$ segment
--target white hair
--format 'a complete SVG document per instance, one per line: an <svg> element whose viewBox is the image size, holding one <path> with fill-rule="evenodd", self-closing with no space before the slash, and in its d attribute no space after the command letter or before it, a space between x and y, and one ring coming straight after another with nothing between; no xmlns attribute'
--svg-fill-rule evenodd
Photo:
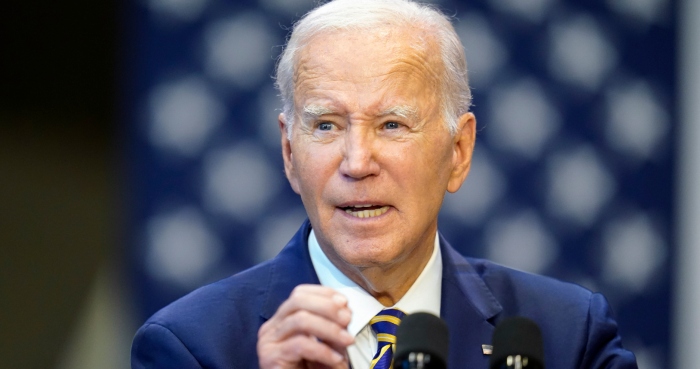
<svg viewBox="0 0 700 369"><path fill-rule="evenodd" d="M457 120L463 114L469 111L472 97L468 82L466 61L462 44L447 16L432 7L409 0L334 0L312 10L294 24L293 30L279 59L276 72L276 85L280 92L283 104L283 112L287 121L287 136L291 138L291 128L296 119L294 100L294 76L296 72L297 54L316 35L325 31L369 30L381 27L408 27L420 29L434 37L439 46L443 69L440 86L442 117L451 133L455 134L457 130Z"/></svg>

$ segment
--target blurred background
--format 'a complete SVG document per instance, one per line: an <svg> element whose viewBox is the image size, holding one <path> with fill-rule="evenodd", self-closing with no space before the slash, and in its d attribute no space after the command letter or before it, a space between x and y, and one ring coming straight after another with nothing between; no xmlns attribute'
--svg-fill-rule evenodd
<svg viewBox="0 0 700 369"><path fill-rule="evenodd" d="M300 200L291 191L283 175L276 118L281 109L272 79L274 65L292 23L315 5L313 0L134 0L121 3L35 0L14 5L0 16L0 44L4 46L0 106L0 350L4 368L128 368L130 341L136 329L150 314L197 287L239 271L276 255L306 217ZM455 19L455 28L465 44L479 132L471 174L460 192L446 197L439 228L460 252L580 284L608 296L618 319L625 345L637 354L641 369L694 367L700 358L696 345L700 340L700 272L695 271L700 259L700 47L700 2L693 0L489 0L441 1L432 2Z"/></svg>

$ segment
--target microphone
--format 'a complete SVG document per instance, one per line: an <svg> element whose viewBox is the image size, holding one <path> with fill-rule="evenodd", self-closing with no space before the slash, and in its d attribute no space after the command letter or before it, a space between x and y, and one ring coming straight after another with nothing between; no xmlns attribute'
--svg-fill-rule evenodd
<svg viewBox="0 0 700 369"><path fill-rule="evenodd" d="M438 317L429 313L422 312L418 312L404 317L397 329L396 338L396 351L394 357L393 369L446 369L447 365L449 341L448 328L446 323Z"/></svg>
<svg viewBox="0 0 700 369"><path fill-rule="evenodd" d="M544 354L541 331L535 322L527 318L521 317L511 317L503 320L495 329L492 340L493 350L490 360L489 369L544 369Z"/></svg>

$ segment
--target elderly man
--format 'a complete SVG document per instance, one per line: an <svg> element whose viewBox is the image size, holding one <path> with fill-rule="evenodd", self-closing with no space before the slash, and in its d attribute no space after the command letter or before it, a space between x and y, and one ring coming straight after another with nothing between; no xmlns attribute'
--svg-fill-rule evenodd
<svg viewBox="0 0 700 369"><path fill-rule="evenodd" d="M542 328L547 368L637 368L633 354L622 348L616 324L603 297L580 287L504 268L484 260L462 258L437 231L437 216L446 191L457 192L468 174L476 132L475 116L469 112L470 99L464 51L447 17L432 9L406 0L336 0L315 9L297 23L278 64L277 81L285 106L278 120L286 175L294 191L301 196L309 219L276 258L232 277L197 290L153 315L137 333L132 350L132 368L299 368L312 366L361 369L390 367L393 346L384 342L374 323L381 321L399 322L404 315L423 310L443 317L450 329L449 368L487 368L489 352L481 347L490 343L495 325L505 317L517 315L529 317Z"/></svg>

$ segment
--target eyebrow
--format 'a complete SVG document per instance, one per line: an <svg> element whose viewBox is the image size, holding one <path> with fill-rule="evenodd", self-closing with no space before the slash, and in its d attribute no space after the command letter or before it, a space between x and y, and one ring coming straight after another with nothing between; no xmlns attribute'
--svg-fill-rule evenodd
<svg viewBox="0 0 700 369"><path fill-rule="evenodd" d="M304 106L303 111L302 122L308 122L318 118L324 115L333 114L334 110L324 106L311 104L311 105Z"/></svg>
<svg viewBox="0 0 700 369"><path fill-rule="evenodd" d="M305 123L316 119L324 115L335 114L337 111L322 105L311 104L311 105L304 106L302 119ZM396 116L408 119L417 117L417 108L407 105L398 105L389 108L379 113L378 117Z"/></svg>
<svg viewBox="0 0 700 369"><path fill-rule="evenodd" d="M393 115L408 119L411 118L415 118L417 115L417 109L414 107L406 105L398 105L400 106L395 106L385 110L378 115L381 117Z"/></svg>

